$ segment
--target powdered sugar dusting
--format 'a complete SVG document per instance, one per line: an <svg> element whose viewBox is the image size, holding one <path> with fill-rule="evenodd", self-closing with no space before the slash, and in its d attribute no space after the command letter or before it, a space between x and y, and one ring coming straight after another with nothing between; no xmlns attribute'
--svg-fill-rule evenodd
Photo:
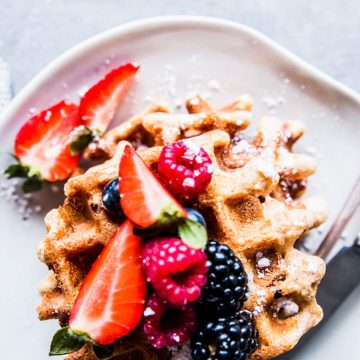
<svg viewBox="0 0 360 360"><path fill-rule="evenodd" d="M191 141L187 141L185 140L187 146L193 153L197 155L199 154L201 149L199 145Z"/></svg>
<svg viewBox="0 0 360 360"><path fill-rule="evenodd" d="M68 138L68 143L71 143L77 140L80 136L87 135L89 134L89 130L83 125L76 127L70 134Z"/></svg>
<svg viewBox="0 0 360 360"><path fill-rule="evenodd" d="M263 312L266 301L266 292L263 290L258 290L256 291L257 301L257 307L256 305L253 312L254 316L256 316Z"/></svg>
<svg viewBox="0 0 360 360"><path fill-rule="evenodd" d="M242 139L240 141L236 142L236 144L232 147L231 151L235 154L239 154L244 152L250 154L252 153L256 153L256 148L246 140Z"/></svg>
<svg viewBox="0 0 360 360"><path fill-rule="evenodd" d="M273 315L276 318L282 319L286 319L295 315L298 314L299 310L299 306L293 299L284 297L279 299L275 301L272 307L274 312Z"/></svg>
<svg viewBox="0 0 360 360"><path fill-rule="evenodd" d="M155 312L149 307L147 307L144 312L143 314L145 318L146 317L151 316L155 314Z"/></svg>
<svg viewBox="0 0 360 360"><path fill-rule="evenodd" d="M275 169L272 163L268 161L264 161L266 160L259 158L257 159L256 160L256 166L257 170L261 173L266 177L270 179L274 182L278 182L279 180L279 175L277 171Z"/></svg>
<svg viewBox="0 0 360 360"><path fill-rule="evenodd" d="M195 106L199 105L200 104L200 100L196 97L192 97L189 101L190 105Z"/></svg>
<svg viewBox="0 0 360 360"><path fill-rule="evenodd" d="M271 264L270 260L268 258L262 257L264 258L259 259L257 263L258 267L262 269L263 268L268 268Z"/></svg>
<svg viewBox="0 0 360 360"><path fill-rule="evenodd" d="M195 183L194 179L190 178L185 178L183 182L183 186L186 187L192 187L192 189L195 185Z"/></svg>
<svg viewBox="0 0 360 360"><path fill-rule="evenodd" d="M209 89L214 91L218 91L220 90L220 86L219 82L215 79L213 79L208 82L208 87Z"/></svg>
<svg viewBox="0 0 360 360"><path fill-rule="evenodd" d="M286 99L282 96L273 97L267 96L268 97L264 97L264 101L265 105L269 110L273 110L277 108L281 105L286 103Z"/></svg>
<svg viewBox="0 0 360 360"><path fill-rule="evenodd" d="M37 203L32 194L24 194L19 188L19 186L23 180L21 179L9 179L4 175L0 175L0 197L9 202L21 217L24 221L28 220L30 216L34 213L39 213L42 211L42 207Z"/></svg>
<svg viewBox="0 0 360 360"><path fill-rule="evenodd" d="M168 348L168 349L171 354L171 360L190 360L192 359L191 355L191 351L189 345L185 345L179 348L175 347L172 347Z"/></svg>

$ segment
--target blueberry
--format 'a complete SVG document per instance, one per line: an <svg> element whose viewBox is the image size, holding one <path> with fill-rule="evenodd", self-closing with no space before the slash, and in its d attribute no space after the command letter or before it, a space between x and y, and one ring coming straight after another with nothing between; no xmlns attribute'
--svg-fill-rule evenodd
<svg viewBox="0 0 360 360"><path fill-rule="evenodd" d="M205 227L206 227L206 223L204 218L197 210L190 208L185 208L186 212L187 212L188 216L189 219L199 223Z"/></svg>
<svg viewBox="0 0 360 360"><path fill-rule="evenodd" d="M117 220L125 218L120 204L119 185L119 179L115 179L113 180L107 184L103 190L102 197L103 206L106 212L112 217L116 218Z"/></svg>

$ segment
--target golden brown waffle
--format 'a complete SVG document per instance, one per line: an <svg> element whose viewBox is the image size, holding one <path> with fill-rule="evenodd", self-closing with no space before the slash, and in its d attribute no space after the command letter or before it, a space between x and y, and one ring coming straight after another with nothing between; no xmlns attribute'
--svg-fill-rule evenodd
<svg viewBox="0 0 360 360"><path fill-rule="evenodd" d="M322 259L296 251L293 244L304 233L326 220L326 211L321 200L314 197L303 201L299 199L303 189L300 185L315 169L313 160L306 156L291 153L291 145L302 135L303 129L300 123L289 123L283 126L276 118L264 118L259 125L257 138L248 142L238 132L249 124L252 101L245 96L216 112L204 100L197 96L193 96L186 101L190 115L176 115L167 113L165 108L154 107L156 112L148 111L109 132L104 140L105 146L102 156L114 155L111 160L90 169L84 174L70 179L65 186L66 199L63 206L51 211L45 218L48 234L39 246L39 257L51 270L48 281L41 288L42 302L38 308L40 320L55 318L65 324L80 286L92 263L117 227L103 210L101 196L103 187L117 175L119 162L125 142L119 140L137 141L138 150L147 165L155 168L162 148L151 144L161 145L184 138L194 146L202 146L213 160L214 171L211 183L206 190L193 205L204 214L209 225L209 235L229 245L242 260L249 278L249 298L244 307L253 312L260 337L260 346L250 359L270 359L291 349L298 341L302 335L321 320L322 312L315 299L317 286L324 273L325 267ZM135 334L137 341L133 341L131 337L116 345L118 352L129 351L117 359L140 359L144 350L149 359L171 359L167 351L157 352L146 345L139 334ZM90 348L84 348L78 353L70 355L66 359L94 359ZM200 117L209 121L206 126L201 127Z"/></svg>
<svg viewBox="0 0 360 360"><path fill-rule="evenodd" d="M190 114L170 114L169 110L166 106L159 104L152 105L144 111L106 133L104 137L91 145L85 153L86 158L91 160L108 159L113 156L117 145L121 140L129 140L136 149L172 143L180 139L196 136L204 132L216 129L221 129L226 131L232 135L238 131L247 128L251 121L251 113L253 102L251 98L247 95L243 95L233 102L216 111L207 104L201 97L195 95L187 100L187 107Z"/></svg>

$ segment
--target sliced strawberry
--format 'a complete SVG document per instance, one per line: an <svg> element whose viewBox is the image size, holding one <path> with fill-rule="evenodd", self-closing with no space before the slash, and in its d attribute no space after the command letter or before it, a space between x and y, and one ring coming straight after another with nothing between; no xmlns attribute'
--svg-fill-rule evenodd
<svg viewBox="0 0 360 360"><path fill-rule="evenodd" d="M87 333L96 343L103 345L110 344L129 333L136 328L142 317L146 295L146 283L145 276L141 267L140 257L141 251L141 238L133 235L133 225L127 219L107 244L94 264L86 277L78 295L70 315L69 324L70 328L78 331Z"/></svg>
<svg viewBox="0 0 360 360"><path fill-rule="evenodd" d="M187 216L186 212L183 208L160 182L149 168L145 164L141 158L130 145L126 145L121 159L119 168L121 203L123 210L126 216L139 227L148 227L157 223L165 223L170 222L179 218L184 218Z"/></svg>
<svg viewBox="0 0 360 360"><path fill-rule="evenodd" d="M80 116L83 122L83 124L93 130L98 130L102 133L105 131L113 118L121 101L126 93L134 78L139 66L129 63L115 69L110 72L102 79L85 93L80 103Z"/></svg>
<svg viewBox="0 0 360 360"><path fill-rule="evenodd" d="M66 179L75 169L79 161L79 156L72 156L70 152L70 147L68 143L68 139L70 134L80 123L78 106L65 101L62 101L30 118L22 127L17 134L15 141L15 154L21 163L26 166L31 176L38 172L43 179L52 182Z"/></svg>

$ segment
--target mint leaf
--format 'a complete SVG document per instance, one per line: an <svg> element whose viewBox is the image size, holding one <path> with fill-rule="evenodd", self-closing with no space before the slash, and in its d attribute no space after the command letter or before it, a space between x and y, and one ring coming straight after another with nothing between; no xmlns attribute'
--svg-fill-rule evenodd
<svg viewBox="0 0 360 360"><path fill-rule="evenodd" d="M184 242L192 248L199 249L203 248L206 244L208 239L207 234L205 227L201 224L188 218L184 218L178 225L178 229L179 235Z"/></svg>
<svg viewBox="0 0 360 360"><path fill-rule="evenodd" d="M24 178L25 178L28 176L29 168L26 166L19 164L12 164L14 165L10 165L4 172L4 174L6 174L9 179L17 177Z"/></svg>
<svg viewBox="0 0 360 360"><path fill-rule="evenodd" d="M84 332L77 331L72 329L68 327L63 327L56 332L52 340L50 348L49 356L59 355L63 355L78 351L88 342L93 343L95 342Z"/></svg>
<svg viewBox="0 0 360 360"><path fill-rule="evenodd" d="M113 345L104 346L96 344L93 345L93 350L97 358L101 360L107 360L112 358L114 354L113 353Z"/></svg>

